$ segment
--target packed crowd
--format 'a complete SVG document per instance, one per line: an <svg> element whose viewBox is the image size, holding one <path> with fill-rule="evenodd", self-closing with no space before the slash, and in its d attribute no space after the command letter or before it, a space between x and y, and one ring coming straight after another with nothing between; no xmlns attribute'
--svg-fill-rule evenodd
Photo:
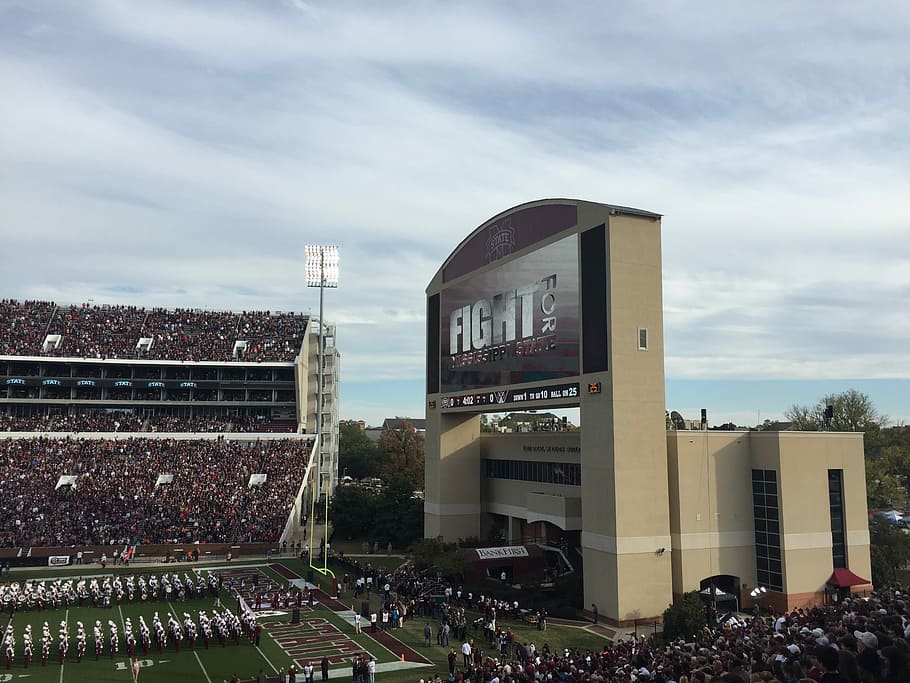
<svg viewBox="0 0 910 683"><path fill-rule="evenodd" d="M226 441L222 438L205 440L101 439L50 439L40 438L0 440L0 538L5 546L32 546L105 545L113 543L270 542L279 540L300 485L312 445L308 440L286 439L257 442ZM250 474L266 474L266 481L262 485L249 486ZM64 474L75 477L72 485L56 486ZM172 475L172 482L158 484L159 475Z"/></svg>
<svg viewBox="0 0 910 683"><path fill-rule="evenodd" d="M254 433L260 431L275 431L266 416L208 416L187 418L162 415L142 416L127 412L104 412L96 411L72 414L38 415L24 417L0 414L0 432L143 432L199 433L234 432ZM281 431L295 431L291 425Z"/></svg>
<svg viewBox="0 0 910 683"><path fill-rule="evenodd" d="M125 432L142 431L145 420L140 416L128 413L85 412L76 414L65 414L22 416L16 416L0 414L0 431L7 432L117 432L121 431Z"/></svg>
<svg viewBox="0 0 910 683"><path fill-rule="evenodd" d="M0 355L37 355L45 338L47 326L56 308L53 302L28 300L21 302L15 300L1 299L0 304Z"/></svg>
<svg viewBox="0 0 910 683"><path fill-rule="evenodd" d="M299 352L309 317L302 314L255 311L239 313L182 309L170 310L129 306L88 306L63 307L47 301L31 301L1 300L0 305L0 355L38 356L43 355L90 358L140 358L156 360L216 361L290 361ZM46 335L61 335L60 344L46 351L42 348ZM239 339L248 342L240 357L235 358L234 345ZM153 340L147 348L137 348L141 338Z"/></svg>
<svg viewBox="0 0 910 683"><path fill-rule="evenodd" d="M483 683L579 682L664 683L908 683L910 676L910 597L899 587L864 598L854 597L835 604L764 617L728 621L722 626L706 627L693 638L661 644L645 636L621 638L597 651L573 649L554 651L545 643L519 642L506 624L497 624L495 614L491 626L495 635L459 632L450 615L460 613L455 601L438 606L433 614L438 618L437 645L447 646L450 629L454 641L448 656L450 680ZM428 621L424 637L429 647L432 632Z"/></svg>
<svg viewBox="0 0 910 683"><path fill-rule="evenodd" d="M526 616L517 603L488 595L479 595L456 585L440 582L434 572L420 572L410 562L391 573L351 559L343 561L347 570L341 586L356 593L377 593L382 607L370 616L370 629L395 628L407 618L423 621L424 645L448 648L449 681L479 683L863 683L910 683L910 595L900 585L862 597L849 598L830 605L776 614L727 619L721 626L706 627L692 638L661 644L646 635L622 637L598 651L574 649L554 650L547 644L518 640L510 627ZM546 610L536 610L537 630L546 642ZM443 602L430 598L429 592L444 594Z"/></svg>

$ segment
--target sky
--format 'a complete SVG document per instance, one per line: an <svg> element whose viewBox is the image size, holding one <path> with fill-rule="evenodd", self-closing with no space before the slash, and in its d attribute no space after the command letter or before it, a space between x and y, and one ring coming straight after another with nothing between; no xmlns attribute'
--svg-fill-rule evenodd
<svg viewBox="0 0 910 683"><path fill-rule="evenodd" d="M793 403L812 404L830 390L863 389L894 422L910 422L910 49L910 4L890 2L405 2L0 0L0 297L150 306L318 311L318 292L303 281L305 244L339 244L341 285L326 294L326 319L335 322L342 359L342 417L376 423L388 415L423 415L425 287L446 257L473 228L511 206L545 197L568 197L632 206L662 214L667 405L693 419L706 406L712 423L778 419Z"/></svg>

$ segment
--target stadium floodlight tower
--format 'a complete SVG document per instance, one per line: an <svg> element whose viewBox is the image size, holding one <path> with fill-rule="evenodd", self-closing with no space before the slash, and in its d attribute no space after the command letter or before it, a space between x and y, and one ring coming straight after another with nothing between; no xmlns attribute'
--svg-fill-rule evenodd
<svg viewBox="0 0 910 683"><path fill-rule="evenodd" d="M326 508L323 559L324 563L323 572L327 573L328 541L328 477L323 477L323 427L324 353L324 288L337 288L339 277L339 251L337 245L306 245L306 278L308 287L318 287L320 292L319 301L318 367L317 410L317 428L318 484L315 488L312 504L315 505L316 494L325 482L325 504ZM311 514L311 523L310 544L312 545L313 536L312 531L314 514ZM312 566L312 546L310 553L310 565Z"/></svg>

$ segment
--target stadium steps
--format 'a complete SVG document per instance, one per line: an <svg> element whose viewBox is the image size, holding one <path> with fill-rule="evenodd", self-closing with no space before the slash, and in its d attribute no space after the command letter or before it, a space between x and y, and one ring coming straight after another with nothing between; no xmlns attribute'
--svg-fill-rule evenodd
<svg viewBox="0 0 910 683"><path fill-rule="evenodd" d="M558 575L562 576L576 571L577 569L563 550L559 547L540 544L539 546L542 550L551 552L556 554L561 563L558 567Z"/></svg>
<svg viewBox="0 0 910 683"><path fill-rule="evenodd" d="M55 304L54 308L51 314L45 327L44 333L45 339L49 332L52 323L59 309L59 307Z"/></svg>

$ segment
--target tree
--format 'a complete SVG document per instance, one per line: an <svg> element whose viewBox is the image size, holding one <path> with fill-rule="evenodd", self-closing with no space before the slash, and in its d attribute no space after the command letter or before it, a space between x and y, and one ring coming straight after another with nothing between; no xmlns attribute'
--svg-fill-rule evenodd
<svg viewBox="0 0 910 683"><path fill-rule="evenodd" d="M419 434L409 421L405 419L399 419L396 427L384 430L380 436L378 447L385 458L383 473L383 477L386 481L390 481L399 475L405 477L410 483L410 491L422 490L424 486L424 436Z"/></svg>
<svg viewBox="0 0 910 683"><path fill-rule="evenodd" d="M878 412L868 395L852 389L841 393L827 395L813 407L794 405L785 414L796 430L813 431L826 428L835 431L864 431L864 450L866 470L867 502L870 508L902 506L907 500L907 476L910 471L910 447L903 428L885 428L888 418ZM831 416L826 419L825 410L831 405Z"/></svg>
<svg viewBox="0 0 910 683"><path fill-rule="evenodd" d="M387 484L378 496L372 527L372 535L383 547L390 541L395 548L406 548L423 536L424 521L423 500L415 495L411 481L406 476L396 475Z"/></svg>
<svg viewBox="0 0 910 683"><path fill-rule="evenodd" d="M875 586L886 586L895 582L897 570L906 566L910 559L910 536L897 526L877 516L869 523L870 537L870 548L872 575L871 580Z"/></svg>
<svg viewBox="0 0 910 683"><path fill-rule="evenodd" d="M866 470L867 504L870 509L897 508L903 508L906 504L908 499L906 474L909 470L907 465L908 453L904 451L899 451L890 455L866 457Z"/></svg>
<svg viewBox="0 0 910 683"><path fill-rule="evenodd" d="M341 474L350 476L356 479L379 476L383 466L383 457L375 442L371 440L356 421L341 422L339 438L339 469Z"/></svg>
<svg viewBox="0 0 910 683"><path fill-rule="evenodd" d="M877 432L887 424L888 418L878 412L868 395L853 389L839 393L827 395L813 407L795 405L785 412L786 418L793 423L793 428L802 431L817 431L826 427L825 411L828 405L833 408L833 414L827 426L830 431L851 432L855 431L870 432Z"/></svg>
<svg viewBox="0 0 910 683"><path fill-rule="evenodd" d="M447 543L434 539L419 539L410 548L411 555L416 569L420 570L433 569L449 579L455 581L463 581L465 573L469 563L467 557L455 543Z"/></svg>
<svg viewBox="0 0 910 683"><path fill-rule="evenodd" d="M707 624L707 612L705 602L697 591L688 592L681 600L676 601L663 613L664 635L665 643L680 637L688 639L695 634Z"/></svg>
<svg viewBox="0 0 910 683"><path fill-rule="evenodd" d="M379 496L375 493L353 485L338 487L330 502L330 509L329 518L332 524L334 532L344 538L362 538L371 536L379 502Z"/></svg>

